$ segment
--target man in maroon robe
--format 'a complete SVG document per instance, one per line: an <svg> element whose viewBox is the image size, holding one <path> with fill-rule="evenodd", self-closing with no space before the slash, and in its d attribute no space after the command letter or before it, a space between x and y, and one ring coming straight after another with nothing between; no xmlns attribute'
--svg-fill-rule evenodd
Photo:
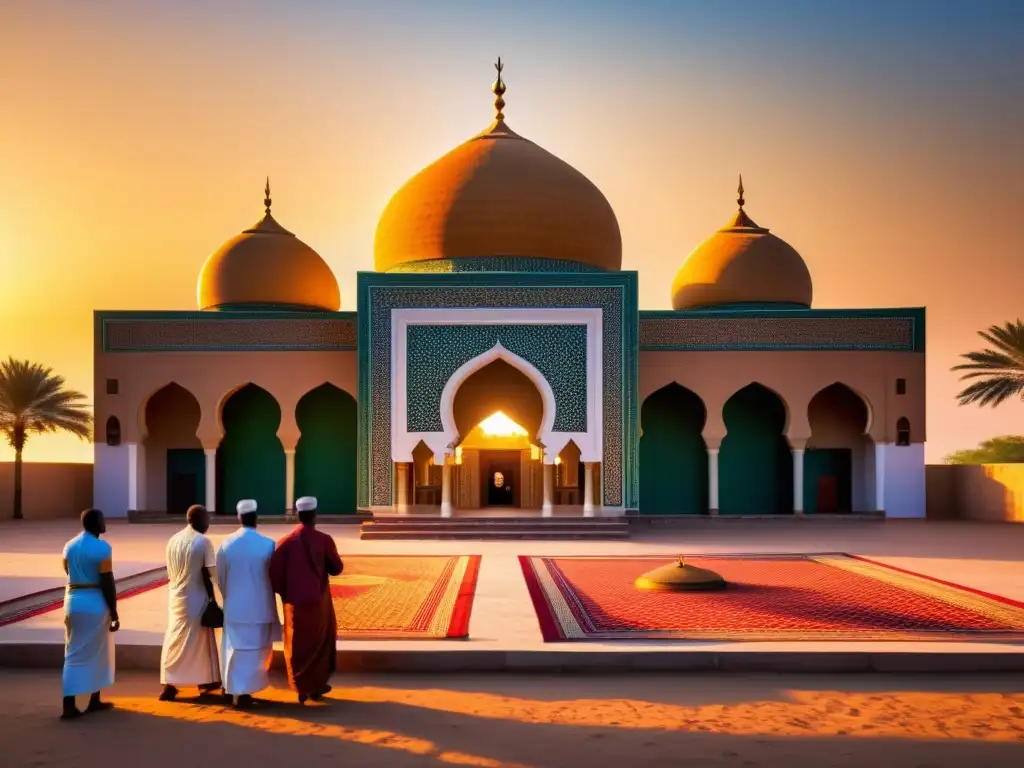
<svg viewBox="0 0 1024 768"><path fill-rule="evenodd" d="M332 536L315 529L317 501L312 497L302 497L295 502L301 524L277 543L270 565L271 582L274 592L280 595L284 606L284 626L283 633L284 651L290 686L298 693L299 702L304 703L308 699L318 700L331 690L329 680L335 669L337 626L329 585L329 577L339 575L344 568Z"/></svg>

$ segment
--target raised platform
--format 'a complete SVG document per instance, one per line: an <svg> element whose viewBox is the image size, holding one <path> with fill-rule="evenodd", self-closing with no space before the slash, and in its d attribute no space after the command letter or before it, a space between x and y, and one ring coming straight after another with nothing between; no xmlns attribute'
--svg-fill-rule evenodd
<svg viewBox="0 0 1024 768"><path fill-rule="evenodd" d="M648 672L800 673L832 674L859 673L967 674L1024 672L1024 654L1011 652L946 652L870 650L815 651L787 650L754 651L738 650L717 651L677 649L650 649L605 651L519 650L416 650L393 648L349 650L340 648L337 652L338 672L439 674L476 673L563 673L614 674ZM40 643L0 643L0 668L61 670L64 658L63 643ZM160 672L161 646L156 644L118 643L116 647L116 669ZM274 650L273 668L281 672L285 669L282 649Z"/></svg>
<svg viewBox="0 0 1024 768"><path fill-rule="evenodd" d="M444 519L434 515L379 516L362 523L360 538L364 540L620 540L630 538L630 523L623 518L541 517L508 517L474 516L466 515Z"/></svg>
<svg viewBox="0 0 1024 768"><path fill-rule="evenodd" d="M844 551L1024 603L1024 525L889 520L873 526L859 523L815 525L780 520L770 525L697 526L683 530L634 530L631 539L596 541L361 541L358 526L321 524L335 538L342 556L409 554L482 555L468 640L341 640L337 647L341 669L396 672L603 672L616 673L688 671L757 672L1018 672L1024 670L1024 645L1004 642L760 642L665 640L591 640L584 642L545 643L518 557L678 555ZM59 555L64 543L78 532L77 520L46 522L0 522L0 601L64 585ZM121 607L122 628L116 640L119 668L156 670L167 619L167 588L156 588L125 601ZM64 632L62 611L57 610L0 628L0 666L59 668L62 661ZM167 539L175 531L166 525L131 525L111 520L107 536L114 549L115 572L119 579L163 566ZM260 525L260 532L277 539L292 526ZM216 545L232 530L220 525L209 532Z"/></svg>

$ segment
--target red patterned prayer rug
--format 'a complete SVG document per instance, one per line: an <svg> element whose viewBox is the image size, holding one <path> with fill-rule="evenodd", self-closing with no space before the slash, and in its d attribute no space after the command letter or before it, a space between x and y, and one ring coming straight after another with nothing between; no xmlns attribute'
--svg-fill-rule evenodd
<svg viewBox="0 0 1024 768"><path fill-rule="evenodd" d="M0 627L16 623L62 608L64 601L65 587L57 587L0 602ZM125 599L164 586L167 582L166 568L160 567L116 580L118 599Z"/></svg>
<svg viewBox="0 0 1024 768"><path fill-rule="evenodd" d="M711 592L647 592L636 589L633 582L645 572L677 560L673 557L519 557L545 641L668 639L723 641L1024 641L1024 604L853 556L841 554L686 556L686 563L718 572L730 584L726 590Z"/></svg>
<svg viewBox="0 0 1024 768"><path fill-rule="evenodd" d="M337 618L339 639L446 639L467 637L481 556L379 555L343 556L345 568L342 575L331 579L331 591Z"/></svg>

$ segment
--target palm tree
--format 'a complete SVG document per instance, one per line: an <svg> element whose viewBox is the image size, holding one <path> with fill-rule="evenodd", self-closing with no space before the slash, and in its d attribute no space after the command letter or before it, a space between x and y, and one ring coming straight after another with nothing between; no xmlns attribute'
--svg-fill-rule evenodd
<svg viewBox="0 0 1024 768"><path fill-rule="evenodd" d="M10 357L0 363L0 431L15 451L13 519L23 519L22 506L22 453L29 435L65 431L87 440L92 434L92 417L84 404L85 394L65 388L65 379L40 364Z"/></svg>
<svg viewBox="0 0 1024 768"><path fill-rule="evenodd" d="M988 330L977 332L991 347L982 350L961 355L971 362L954 366L952 370L970 371L962 376L960 380L981 379L964 388L957 396L961 405L976 403L982 406L989 405L996 406L1013 396L1020 395L1024 400L1024 324L1019 319L1015 322L1007 322L1004 327L990 326Z"/></svg>

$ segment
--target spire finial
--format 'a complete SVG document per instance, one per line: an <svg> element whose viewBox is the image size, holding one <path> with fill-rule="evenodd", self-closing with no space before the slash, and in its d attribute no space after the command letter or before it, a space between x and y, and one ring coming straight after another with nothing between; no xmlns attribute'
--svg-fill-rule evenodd
<svg viewBox="0 0 1024 768"><path fill-rule="evenodd" d="M271 202L272 204L271 195L269 177L269 175L266 180L264 206L265 204L265 213L269 215L271 211Z"/></svg>
<svg viewBox="0 0 1024 768"><path fill-rule="evenodd" d="M744 190L742 178L742 174L739 175L738 195L737 202L740 210L742 211L745 203L744 194Z"/></svg>
<svg viewBox="0 0 1024 768"><path fill-rule="evenodd" d="M497 78L492 86L492 91L496 98L494 103L496 113L494 118L498 121L504 121L503 109L506 104L502 97L506 90L506 88L501 76L504 66L499 55L497 62L494 66L497 71Z"/></svg>

